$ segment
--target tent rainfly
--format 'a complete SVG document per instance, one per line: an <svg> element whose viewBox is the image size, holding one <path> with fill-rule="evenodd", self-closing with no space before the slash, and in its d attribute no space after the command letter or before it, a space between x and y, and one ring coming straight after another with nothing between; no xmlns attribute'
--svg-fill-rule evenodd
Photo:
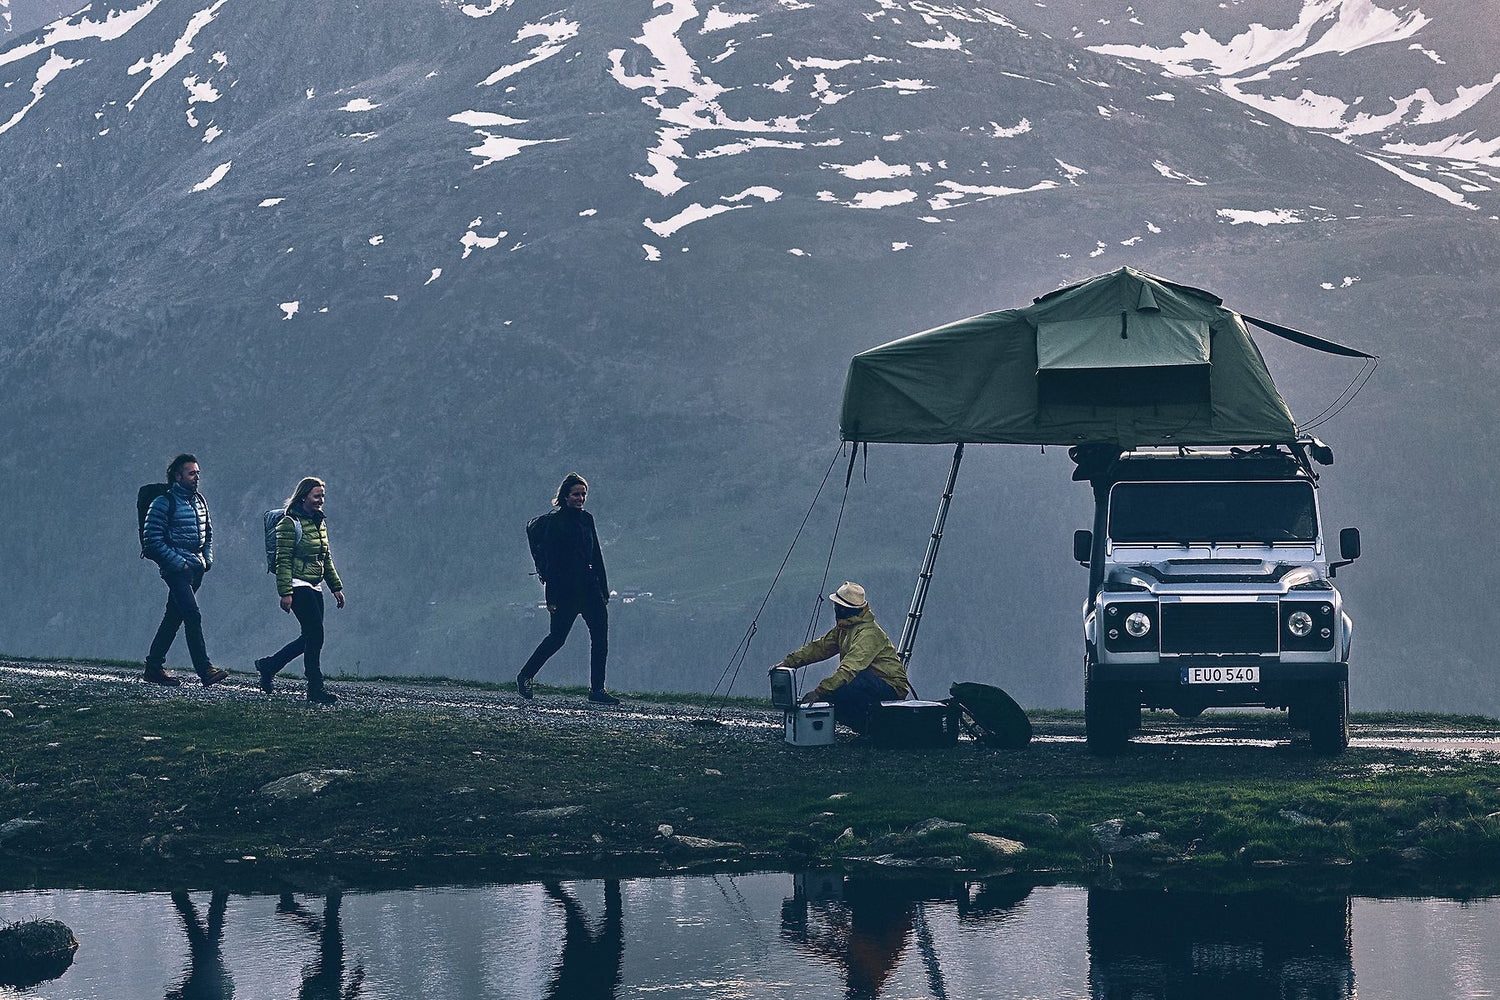
<svg viewBox="0 0 1500 1000"><path fill-rule="evenodd" d="M1230 311L1211 293L1126 267L1050 292L1027 307L986 313L918 333L856 355L851 361L842 406L840 435L844 441L875 443L929 443L1102 444L1127 449L1146 446L1293 443L1298 430L1247 330L1246 321L1309 347L1351 357L1371 356Z"/></svg>
<svg viewBox="0 0 1500 1000"><path fill-rule="evenodd" d="M898 651L904 662L910 659L965 443L1049 444L1121 451L1150 446L1295 445L1299 431L1245 323L1318 351L1375 362L1371 355L1223 308L1221 299L1208 292L1127 267L1043 294L1027 307L986 313L918 333L858 354L851 360L842 403L840 438L854 443L949 443L957 446Z"/></svg>

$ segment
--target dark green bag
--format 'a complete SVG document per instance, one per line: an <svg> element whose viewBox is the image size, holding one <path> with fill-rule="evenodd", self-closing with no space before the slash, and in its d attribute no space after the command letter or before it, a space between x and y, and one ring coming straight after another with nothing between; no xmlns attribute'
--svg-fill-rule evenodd
<svg viewBox="0 0 1500 1000"><path fill-rule="evenodd" d="M998 687L974 682L954 682L950 688L951 698L972 721L976 737L982 743L990 747L1018 749L1028 745L1032 735L1032 727L1023 710L1008 694Z"/></svg>

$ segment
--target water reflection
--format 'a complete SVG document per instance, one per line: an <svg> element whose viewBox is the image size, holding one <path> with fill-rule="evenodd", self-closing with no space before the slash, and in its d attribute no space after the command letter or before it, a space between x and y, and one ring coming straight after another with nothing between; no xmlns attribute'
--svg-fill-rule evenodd
<svg viewBox="0 0 1500 1000"><path fill-rule="evenodd" d="M949 994L927 912L927 904L952 904L960 922L992 920L1009 912L1028 896L1032 887L1007 881L968 883L954 877L935 880L870 876L845 877L825 871L794 875L792 896L782 901L781 936L803 952L827 960L841 969L846 1000L873 1000L878 997L915 938L929 990L940 999Z"/></svg>
<svg viewBox="0 0 1500 1000"><path fill-rule="evenodd" d="M200 922L198 911L187 892L179 891L171 893L171 901L181 920L189 946L189 964L180 982L166 993L166 1000L227 1000L234 996L234 984L222 954L222 945L228 892L221 890L211 893L206 922Z"/></svg>
<svg viewBox="0 0 1500 1000"><path fill-rule="evenodd" d="M1256 892L1227 894L1093 889L1089 891L1087 920L1091 995L1096 1000L1145 996L1165 1000L1211 996L1223 1000L1293 996L1307 1000L1352 1000L1356 993L1352 949L1352 907L1349 895L1311 896Z"/></svg>
<svg viewBox="0 0 1500 1000"><path fill-rule="evenodd" d="M1030 885L1015 879L929 878L811 872L537 883L306 895L233 895L226 892L135 893L64 890L0 893L0 922L36 916L57 918L72 927L82 946L66 974L22 993L0 986L0 999L303 997L309 1000L401 1000L673 998L778 998L782 1000L1054 997L1093 1000L1277 997L1334 1000L1495 995L1500 988L1500 904L1493 900L1376 900L1310 892L1217 894Z"/></svg>
<svg viewBox="0 0 1500 1000"><path fill-rule="evenodd" d="M606 880L604 884L605 912L597 933L590 928L587 916L576 899L556 883L543 884L544 893L562 908L565 918L562 952L545 995L550 1000L604 1000L617 996L621 983L624 952L624 938L620 884L618 880Z"/></svg>
<svg viewBox="0 0 1500 1000"><path fill-rule="evenodd" d="M353 1000L360 995L365 975L363 963L357 963L346 986L344 979L345 966L343 937L339 914L342 901L342 893L334 890L325 897L322 917L316 917L289 893L280 895L276 911L298 924L318 940L318 948L314 960L305 967L298 996L304 1000Z"/></svg>

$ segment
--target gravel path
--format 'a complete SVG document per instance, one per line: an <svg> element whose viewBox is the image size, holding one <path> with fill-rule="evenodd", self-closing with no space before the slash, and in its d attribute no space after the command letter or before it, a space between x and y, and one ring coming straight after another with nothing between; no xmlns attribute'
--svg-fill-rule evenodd
<svg viewBox="0 0 1500 1000"><path fill-rule="evenodd" d="M721 709L696 705L680 705L629 697L618 707L594 705L582 694L551 693L541 689L530 703L510 692L438 683L361 680L331 681L328 688L340 697L339 705L309 711L428 712L494 720L499 717L557 729L606 727L623 730L659 729L665 726L703 726L706 720L717 720L724 728L754 731L757 737L782 732L781 713L734 704ZM0 660L0 694L33 696L65 690L72 696L140 700L173 700L304 704L306 685L299 677L277 677L277 691L269 696L260 691L255 676L234 672L228 680L204 690L191 672L175 672L184 682L177 689L144 683L139 669L62 661Z"/></svg>

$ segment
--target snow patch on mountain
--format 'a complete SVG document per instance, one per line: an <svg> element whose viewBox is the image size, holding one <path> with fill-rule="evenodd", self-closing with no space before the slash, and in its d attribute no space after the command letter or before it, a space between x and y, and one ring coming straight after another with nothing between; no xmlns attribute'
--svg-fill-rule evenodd
<svg viewBox="0 0 1500 1000"><path fill-rule="evenodd" d="M1344 54L1374 45L1408 40L1431 20L1418 9L1402 15L1374 5L1373 0L1305 0L1296 23L1288 28L1271 28L1257 21L1225 43L1217 40L1205 29L1180 34L1181 45L1169 47L1143 45L1109 44L1088 46L1095 53L1156 63L1172 75L1234 77L1268 65L1271 71L1292 68L1291 62L1322 53ZM1312 37L1316 30L1323 29L1317 40Z"/></svg>
<svg viewBox="0 0 1500 1000"><path fill-rule="evenodd" d="M516 44L530 38L542 38L542 43L529 50L529 57L519 62L501 67L480 82L479 86L492 86L550 58L565 50L567 41L575 37L581 28L579 22L566 20L556 15L556 20L525 24L518 30L514 40Z"/></svg>
<svg viewBox="0 0 1500 1000"><path fill-rule="evenodd" d="M487 17L510 7L515 0L488 0L483 4L471 3L463 5L460 9L462 13L472 18L480 18Z"/></svg>
<svg viewBox="0 0 1500 1000"><path fill-rule="evenodd" d="M62 73L69 69L82 65L82 61L67 59L54 51L37 71L34 83L30 89L32 96L30 101L0 126L0 134L3 134L18 124L33 107L44 98L46 87Z"/></svg>
<svg viewBox="0 0 1500 1000"><path fill-rule="evenodd" d="M1232 225L1251 224L1264 227L1274 225L1297 224L1305 221L1300 212L1288 209L1258 210L1218 209L1215 215Z"/></svg>
<svg viewBox="0 0 1500 1000"><path fill-rule="evenodd" d="M366 98L356 98L351 100L336 110L353 113L358 113L371 111L379 108L381 105Z"/></svg>
<svg viewBox="0 0 1500 1000"><path fill-rule="evenodd" d="M962 204L966 204L1019 194L1032 193L1054 189L1060 187L1056 181L1048 180L1023 188L986 185L969 185L949 180L938 182L936 186L946 190L932 196L928 200L929 206L936 211L945 211Z"/></svg>
<svg viewBox="0 0 1500 1000"><path fill-rule="evenodd" d="M704 22L699 34L705 34L730 28L755 21L759 15L751 13L739 13L731 14L724 11L721 5L715 4L704 18Z"/></svg>
<svg viewBox="0 0 1500 1000"><path fill-rule="evenodd" d="M1014 126L1002 126L995 122L989 122L992 136L996 138L1013 138L1032 131L1032 125L1029 119L1024 117Z"/></svg>
<svg viewBox="0 0 1500 1000"><path fill-rule="evenodd" d="M1456 206L1477 211L1480 207L1470 202L1459 193L1438 181L1417 174L1373 155L1365 155L1365 159L1390 172L1410 184Z"/></svg>
<svg viewBox="0 0 1500 1000"><path fill-rule="evenodd" d="M468 151L481 161L471 169L477 170L518 155L523 149L534 145L569 141L565 138L526 139L503 135L491 130L497 127L506 127L525 124L527 119L517 119L494 113L470 110L449 116L449 121L473 127L482 140L478 146L471 147Z"/></svg>
<svg viewBox="0 0 1500 1000"><path fill-rule="evenodd" d="M878 156L857 164L841 164L825 163L821 165L822 169L833 170L852 180L881 180L912 176L912 168L905 164L887 164Z"/></svg>
<svg viewBox="0 0 1500 1000"><path fill-rule="evenodd" d="M1176 180L1182 180L1191 186L1206 186L1206 182L1194 178L1176 170L1159 161L1154 161L1152 166L1160 175L1166 178Z"/></svg>
<svg viewBox="0 0 1500 1000"><path fill-rule="evenodd" d="M481 215L470 222L467 230L459 242L464 248L461 259L468 259L475 249L492 249L498 245L501 239L507 236L508 232L503 230L490 237L479 236L478 229L484 223Z"/></svg>
<svg viewBox="0 0 1500 1000"><path fill-rule="evenodd" d="M297 314L300 309L300 301L295 300L281 303L277 306L283 313L283 321L290 320Z"/></svg>
<svg viewBox="0 0 1500 1000"><path fill-rule="evenodd" d="M48 25L31 41L19 44L0 53L0 66L19 61L41 52L69 42L92 39L109 41L121 37L157 7L161 0L147 0L138 7L128 10L110 10L101 21L88 16L92 9L91 3L73 15Z"/></svg>
<svg viewBox="0 0 1500 1000"><path fill-rule="evenodd" d="M218 184L230 171L232 164L232 160L219 165L202 181L197 184L191 189L194 193L206 191Z"/></svg>
<svg viewBox="0 0 1500 1000"><path fill-rule="evenodd" d="M189 105L200 103L214 103L220 100L221 96L210 80L199 81L197 75L185 77L182 83L188 92L188 101Z"/></svg>
<svg viewBox="0 0 1500 1000"><path fill-rule="evenodd" d="M126 70L132 76L142 72L149 74L145 82L133 97L126 102L126 110L133 110L135 105L146 92L194 51L192 43L198 34L213 21L227 0L218 0L211 7L198 11L190 18L184 31L167 52L155 54L148 59L142 59Z"/></svg>
<svg viewBox="0 0 1500 1000"><path fill-rule="evenodd" d="M918 197L917 192L907 189L860 192L851 199L841 200L831 191L820 191L817 195L818 200L835 204L848 208L857 209L875 210L897 206L916 201Z"/></svg>

